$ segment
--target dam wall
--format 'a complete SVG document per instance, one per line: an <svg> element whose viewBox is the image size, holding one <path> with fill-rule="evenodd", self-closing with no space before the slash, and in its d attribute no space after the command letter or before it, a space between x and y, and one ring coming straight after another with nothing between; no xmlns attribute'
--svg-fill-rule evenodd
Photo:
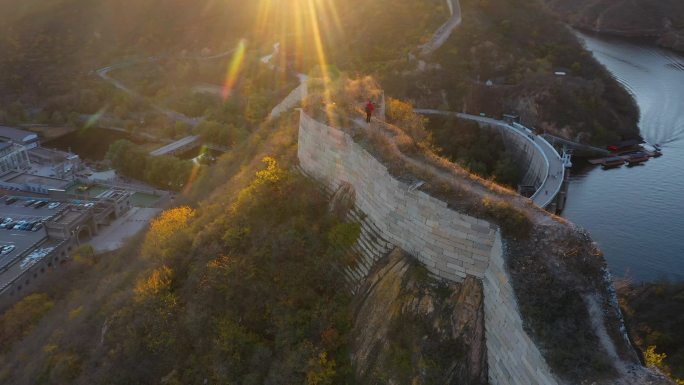
<svg viewBox="0 0 684 385"><path fill-rule="evenodd" d="M412 254L437 276L454 281L460 281L468 275L480 278L483 282L489 382L493 385L558 385L540 352L524 330L515 295L505 266L501 237L497 228L485 221L458 213L448 208L447 204L394 178L382 164L344 132L316 121L302 111L300 117L298 156L301 169L333 191L343 184L349 184L355 189L355 206L367 216L362 220L389 242Z"/></svg>
<svg viewBox="0 0 684 385"><path fill-rule="evenodd" d="M523 177L520 182L521 185L534 186L536 190L543 184L549 172L549 164L548 160L544 158L544 154L535 147L535 144L526 138L524 133L514 131L498 125L489 125L490 128L495 129L503 136L506 148L510 153L514 154L517 165L524 172Z"/></svg>

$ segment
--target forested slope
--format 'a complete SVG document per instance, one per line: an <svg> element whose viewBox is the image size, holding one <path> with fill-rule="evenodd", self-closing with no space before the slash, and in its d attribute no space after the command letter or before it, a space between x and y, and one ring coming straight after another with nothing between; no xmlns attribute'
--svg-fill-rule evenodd
<svg viewBox="0 0 684 385"><path fill-rule="evenodd" d="M597 0L545 0L549 7L556 12L568 23L577 27L598 32L623 36L657 38L657 43L663 46L684 52L684 3L677 0L621 0L617 1Z"/></svg>

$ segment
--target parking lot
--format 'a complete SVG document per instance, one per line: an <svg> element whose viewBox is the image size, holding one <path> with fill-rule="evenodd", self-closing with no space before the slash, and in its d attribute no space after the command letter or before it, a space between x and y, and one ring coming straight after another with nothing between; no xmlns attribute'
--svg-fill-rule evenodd
<svg viewBox="0 0 684 385"><path fill-rule="evenodd" d="M31 231L13 230L8 230L0 229L0 248L11 245L15 248L4 255L0 255L0 271L5 269L7 265L12 263L15 259L47 238L47 234L44 228L35 232Z"/></svg>
<svg viewBox="0 0 684 385"><path fill-rule="evenodd" d="M59 212L63 205L58 206L54 204L50 207L48 200L37 200L33 198L24 198L13 200L8 196L0 199L0 270L4 269L10 264L19 256L23 254L47 238L47 234L41 223ZM41 201L47 202L44 204L38 205L36 204Z"/></svg>
<svg viewBox="0 0 684 385"><path fill-rule="evenodd" d="M33 217L46 219L56 214L64 205L60 203L58 206L50 208L50 203L54 203L46 199L28 198L15 198L17 200L9 204L9 197L0 198L0 216L5 217L11 217L15 219L20 218ZM47 203L39 207L37 205L38 202L45 202ZM27 206L28 202L32 205ZM60 202L54 202L55 204Z"/></svg>

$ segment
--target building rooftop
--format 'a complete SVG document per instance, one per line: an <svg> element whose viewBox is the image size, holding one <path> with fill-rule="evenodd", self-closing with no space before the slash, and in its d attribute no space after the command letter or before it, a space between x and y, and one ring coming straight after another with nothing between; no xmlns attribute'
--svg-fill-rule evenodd
<svg viewBox="0 0 684 385"><path fill-rule="evenodd" d="M38 135L32 132L19 129L11 127L4 126L0 126L0 138L7 140L12 141L19 144L24 144L34 142L38 140Z"/></svg>
<svg viewBox="0 0 684 385"><path fill-rule="evenodd" d="M14 173L2 177L2 181L10 183L21 184L25 184L38 185L45 186L52 189L65 190L71 183L70 181L63 179L23 173Z"/></svg>
<svg viewBox="0 0 684 385"><path fill-rule="evenodd" d="M33 157L37 161L53 163L58 163L74 159L78 159L78 155L71 153L49 148L41 147L37 147L29 150L29 155Z"/></svg>

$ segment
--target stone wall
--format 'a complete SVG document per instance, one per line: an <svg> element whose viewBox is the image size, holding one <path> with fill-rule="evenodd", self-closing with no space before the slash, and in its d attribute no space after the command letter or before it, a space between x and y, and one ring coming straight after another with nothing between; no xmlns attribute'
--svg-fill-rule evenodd
<svg viewBox="0 0 684 385"><path fill-rule="evenodd" d="M272 110L270 114L271 119L275 119L283 113L291 109L300 104L302 100L306 98L308 94L308 88L307 83L308 82L304 81L292 91L276 106Z"/></svg>
<svg viewBox="0 0 684 385"><path fill-rule="evenodd" d="M558 384L540 352L524 330L517 306L517 302L504 263L501 238L497 229L487 222L452 211L446 204L392 177L384 166L343 132L318 122L301 112L300 121L298 155L301 167L305 173L323 183L334 192L343 183L350 183L356 193L356 206L366 215L365 222L372 223L374 228L388 241L415 256L433 273L445 279L460 281L468 274L483 279L489 382L493 385L529 385L533 384L554 385Z"/></svg>
<svg viewBox="0 0 684 385"><path fill-rule="evenodd" d="M489 265L483 281L484 294L485 324L489 382L494 385L502 384L511 385L530 385L534 384L557 385L558 381L554 377L539 350L524 330L515 295L505 265L502 249L501 238L497 231L496 241L491 251Z"/></svg>
<svg viewBox="0 0 684 385"><path fill-rule="evenodd" d="M495 238L495 228L485 221L460 214L447 208L447 204L392 177L384 166L343 132L315 121L302 112L300 124L298 156L303 170L335 191L338 185L345 182L351 184L356 192L356 206L373 220L388 241L416 256L432 273L459 282L468 275L483 277L488 264L489 254Z"/></svg>

